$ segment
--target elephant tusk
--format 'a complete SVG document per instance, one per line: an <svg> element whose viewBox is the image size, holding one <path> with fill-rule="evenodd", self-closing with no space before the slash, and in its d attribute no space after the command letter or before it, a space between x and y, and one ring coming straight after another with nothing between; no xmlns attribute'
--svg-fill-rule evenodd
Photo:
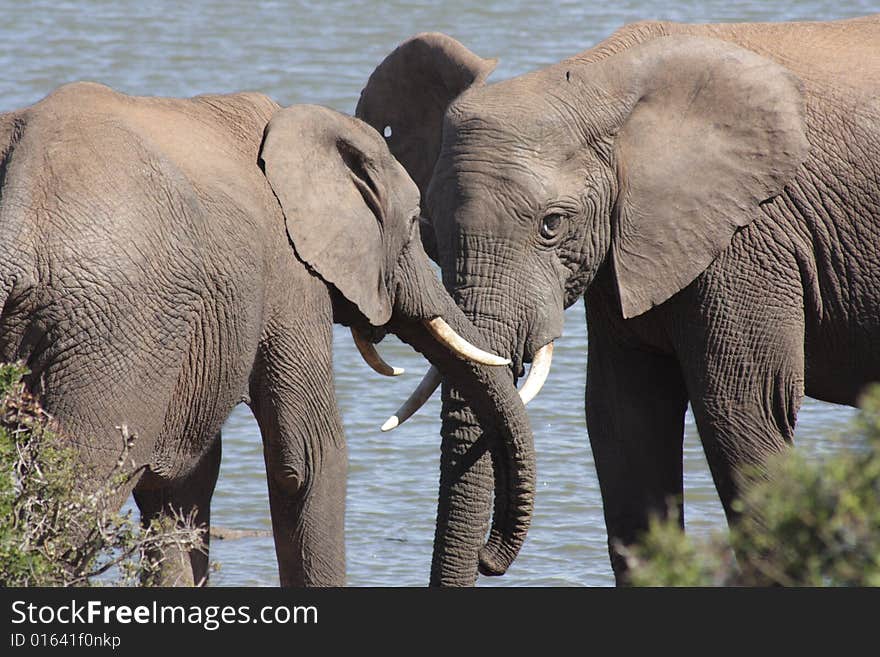
<svg viewBox="0 0 880 657"><path fill-rule="evenodd" d="M406 371L402 368L394 367L385 362L376 350L373 344L369 341L354 328L352 327L351 332L355 345L366 363L375 371L380 374L386 376L399 376Z"/></svg>
<svg viewBox="0 0 880 657"><path fill-rule="evenodd" d="M510 360L485 351L475 346L456 333L448 323L439 316L424 322L427 329L439 342L464 359L488 366L503 366L512 364Z"/></svg>
<svg viewBox="0 0 880 657"><path fill-rule="evenodd" d="M524 405L528 404L541 390L549 374L552 360L553 348L553 342L549 342L538 350L533 359L527 378L518 392L521 399Z"/></svg>
<svg viewBox="0 0 880 657"><path fill-rule="evenodd" d="M423 406L442 382L442 378L440 372L432 365L421 382L409 397L400 407L395 414L390 417L381 427L381 431L386 432L395 428L405 421Z"/></svg>

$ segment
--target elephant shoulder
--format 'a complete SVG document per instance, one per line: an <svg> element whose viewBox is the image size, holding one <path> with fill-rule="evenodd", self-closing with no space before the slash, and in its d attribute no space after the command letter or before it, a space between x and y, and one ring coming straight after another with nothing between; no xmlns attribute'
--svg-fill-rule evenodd
<svg viewBox="0 0 880 657"><path fill-rule="evenodd" d="M224 94L203 94L193 97L193 101L209 104L231 112L249 112L272 116L281 106L264 93L258 92L244 91Z"/></svg>
<svg viewBox="0 0 880 657"><path fill-rule="evenodd" d="M197 96L191 99L193 104L200 109L214 115L217 121L232 128L234 131L251 139L254 134L261 136L264 128L273 115L280 109L280 105L263 93L255 92L238 92L227 94L205 94Z"/></svg>
<svg viewBox="0 0 880 657"><path fill-rule="evenodd" d="M667 21L643 20L623 25L608 37L588 50L581 53L574 58L579 62L587 63L601 60L624 51L634 46L657 37L664 36L674 33L685 27L681 24Z"/></svg>

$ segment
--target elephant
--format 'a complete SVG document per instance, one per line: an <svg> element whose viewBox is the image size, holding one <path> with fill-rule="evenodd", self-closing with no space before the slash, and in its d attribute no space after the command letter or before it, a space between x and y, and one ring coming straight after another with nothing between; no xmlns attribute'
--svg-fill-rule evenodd
<svg viewBox="0 0 880 657"><path fill-rule="evenodd" d="M197 525L206 529L221 457L220 427L238 402L250 404L262 437L276 555L281 586L342 586L345 582L344 517L348 455L332 375L332 324L348 325L366 361L383 375L400 374L380 357L373 344L392 331L458 383L485 421L506 426L510 467L496 533L486 551L502 550L528 524L534 487L534 455L528 417L504 369L507 361L480 348L482 339L444 290L418 240L419 191L378 134L360 120L317 105L282 107L260 93L202 95L187 99L130 96L93 82L64 84L30 107L0 115L0 308L0 359L26 363L27 383L74 449L84 488L108 474L120 451L118 427L126 426L134 439L130 454L139 473L120 494L120 506L131 491L144 521L194 513ZM208 538L202 549L165 556L161 582L196 586L207 582Z"/></svg>
<svg viewBox="0 0 880 657"><path fill-rule="evenodd" d="M728 523L737 520L735 500L746 476L767 476L767 457L788 449L803 396L854 406L864 385L880 377L880 15L830 22L695 24L653 21L628 24L588 50L538 70L495 83L486 81L497 61L478 56L447 34L421 33L402 43L377 66L361 92L355 115L389 135L388 146L422 190L422 239L452 296L489 341L490 349L511 359L510 378L518 380L532 364L520 391L526 401L534 397L548 374L553 343L563 332L563 309L584 298L588 336L585 406L588 435L600 486L612 568L618 585L626 582L627 566L621 549L636 542L654 516L684 520L682 454L684 421L689 403ZM443 384L441 494L431 583L469 585L487 568L475 556L487 519L497 440L494 426L479 422L448 379ZM469 453L467 468L455 458Z"/></svg>

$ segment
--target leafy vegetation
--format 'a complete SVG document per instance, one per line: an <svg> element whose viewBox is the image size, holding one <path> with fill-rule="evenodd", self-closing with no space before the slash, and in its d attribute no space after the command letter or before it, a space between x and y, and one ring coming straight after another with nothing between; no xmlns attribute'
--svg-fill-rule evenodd
<svg viewBox="0 0 880 657"><path fill-rule="evenodd" d="M120 426L120 453L110 475L91 485L69 441L64 440L51 418L26 390L22 381L27 369L16 364L0 366L0 586L44 586L129 585L139 582L149 584L155 581L162 564L162 555L178 549L188 550L201 544L200 533L187 518L143 528L127 514L119 514L118 507L132 479L140 473L131 462L129 452L136 437Z"/></svg>
<svg viewBox="0 0 880 657"><path fill-rule="evenodd" d="M640 544L626 550L632 584L639 586L701 586L724 585L757 586L880 586L880 386L875 386L863 397L859 417L853 430L856 447L817 461L794 449L771 461L767 477L756 478L748 485L739 506L741 520L732 527L727 538L713 536L705 540L694 539L680 531L677 520L653 522Z"/></svg>

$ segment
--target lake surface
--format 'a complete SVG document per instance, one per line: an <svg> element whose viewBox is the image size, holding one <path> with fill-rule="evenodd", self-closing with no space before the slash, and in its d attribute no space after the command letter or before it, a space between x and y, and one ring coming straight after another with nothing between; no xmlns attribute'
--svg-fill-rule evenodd
<svg viewBox="0 0 880 657"><path fill-rule="evenodd" d="M87 78L138 95L190 96L200 93L257 89L285 104L317 102L352 114L361 88L377 63L399 43L418 31L445 31L482 56L501 58L493 82L547 65L593 45L624 23L653 18L693 22L811 20L851 17L880 11L880 0L821 1L653 0L530 2L395 1L391 2L257 1L97 0L93 2L0 0L0 112L35 102L61 83ZM391 336L379 348L390 363L407 368L407 375L392 381L374 374L359 358L346 329L335 328L335 381L351 453L346 521L349 585L420 586L427 582L433 536L439 466L439 395L402 427L387 435L377 429L418 381L428 365L410 349ZM600 496L585 426L583 406L586 336L583 305L579 303L567 312L564 336L557 343L553 371L543 391L529 407L538 457L538 488L533 525L521 554L504 578L480 578L480 586L612 585ZM270 529L260 435L247 407L239 405L224 427L222 468L212 510L214 524L241 529ZM274 586L279 582L271 537L213 542L211 557L221 564L211 583L220 586ZM724 519L690 415L685 442L686 523L690 530L704 534L724 527ZM840 447L828 438L847 429L853 410L807 400L801 411L796 436L798 448L818 457Z"/></svg>

